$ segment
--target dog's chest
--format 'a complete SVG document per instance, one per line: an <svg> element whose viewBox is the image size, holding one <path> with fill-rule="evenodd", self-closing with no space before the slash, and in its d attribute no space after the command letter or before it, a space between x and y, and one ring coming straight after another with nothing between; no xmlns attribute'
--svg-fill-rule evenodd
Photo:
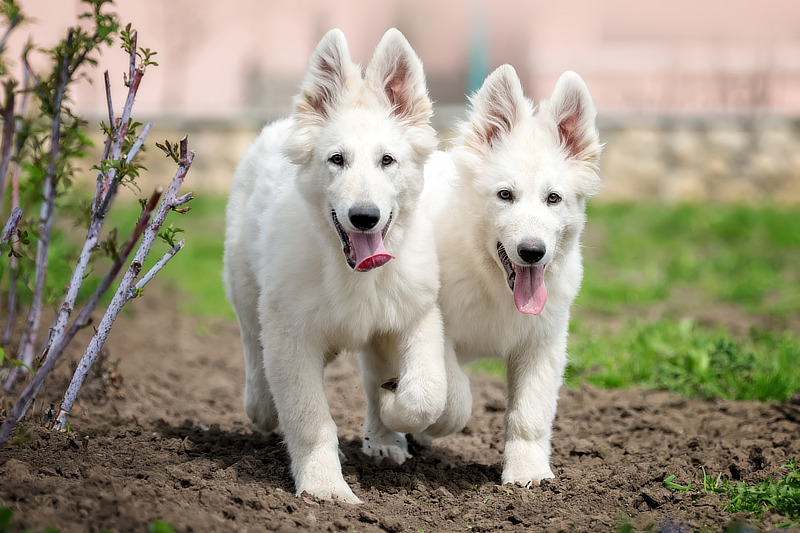
<svg viewBox="0 0 800 533"><path fill-rule="evenodd" d="M313 324L312 328L327 337L332 347L357 349L369 341L378 332L402 332L419 320L423 313L434 305L435 285L430 287L417 278L409 279L395 275L381 275L377 272L369 273L349 273L344 279L332 280L314 295L318 305L310 307L305 319L307 324Z"/></svg>

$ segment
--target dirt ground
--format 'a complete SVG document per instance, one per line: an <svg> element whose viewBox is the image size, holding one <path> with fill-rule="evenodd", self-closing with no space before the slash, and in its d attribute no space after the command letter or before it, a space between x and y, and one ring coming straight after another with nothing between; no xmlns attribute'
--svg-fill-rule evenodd
<svg viewBox="0 0 800 533"><path fill-rule="evenodd" d="M641 389L606 391L590 387L562 390L554 431L552 465L557 477L534 488L499 485L503 451L504 382L486 375L473 375L474 414L463 432L437 441L433 448L412 447L413 458L401 466L376 465L360 453L365 404L355 361L345 356L330 366L325 379L345 458L344 477L365 504L354 506L294 497L287 455L279 435L261 436L251 431L241 403L244 373L236 323L191 319L177 315L171 294L148 291L116 324L107 345L107 358L84 389L72 416L70 434L54 434L38 426L49 402L57 403L86 340L76 341L12 443L0 450L0 504L14 509L11 531L42 531L49 525L64 531L146 531L155 520L169 522L178 532L235 531L451 532L460 531L618 531L625 524L638 531L724 531L731 523L747 521L755 528L768 529L783 518L767 513L760 525L751 517L726 513L720 496L670 491L661 482L671 474L684 485L705 471L754 482L782 476L781 464L800 453L800 408L788 405L694 400Z"/></svg>

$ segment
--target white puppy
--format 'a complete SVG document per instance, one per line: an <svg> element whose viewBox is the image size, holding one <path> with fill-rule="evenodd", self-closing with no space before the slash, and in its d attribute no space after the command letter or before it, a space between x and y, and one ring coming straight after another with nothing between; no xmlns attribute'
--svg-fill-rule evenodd
<svg viewBox="0 0 800 533"><path fill-rule="evenodd" d="M504 65L490 75L472 100L472 109L450 153L436 153L426 167L425 207L434 218L441 271L440 303L445 324L448 383L448 405L441 419L421 436L422 441L458 430L465 424L471 409L470 387L455 358L462 364L482 358L504 358L507 364L508 399L502 483L538 484L541 479L554 477L549 464L552 423L567 357L566 352L570 308L578 292L582 277L580 238L585 222L585 199L597 192L601 182L597 173L601 146L595 124L596 112L586 85L578 75L570 71L561 76L549 101L541 102L537 110L524 95L514 68Z"/></svg>
<svg viewBox="0 0 800 533"><path fill-rule="evenodd" d="M292 117L267 126L245 155L235 173L227 210L224 276L227 293L239 320L246 364L245 409L258 429L271 432L280 423L291 459L296 492L353 503L360 502L342 477L336 427L331 417L323 386L324 366L342 350L359 351L368 406L363 450L376 458L388 457L401 464L409 456L403 432L422 431L442 414L446 398L446 377L443 356L443 327L436 299L439 284L433 229L417 204L423 185L423 165L436 145L436 135L429 123L432 112L420 60L401 33L393 28L383 36L363 76L360 68L351 61L342 31L332 29L321 41L310 59Z"/></svg>

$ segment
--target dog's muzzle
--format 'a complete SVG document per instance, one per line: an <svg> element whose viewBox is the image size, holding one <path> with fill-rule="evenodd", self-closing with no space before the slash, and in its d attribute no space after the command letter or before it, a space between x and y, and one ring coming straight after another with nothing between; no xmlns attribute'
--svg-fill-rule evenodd
<svg viewBox="0 0 800 533"><path fill-rule="evenodd" d="M497 247L498 256L506 274L507 283L513 294L516 307L521 313L538 315L543 310L547 297L547 293L544 281L545 265L534 264L522 266L511 261L502 243L498 242ZM534 248L519 246L518 251L522 250L521 257L525 259L532 259L541 260L545 254L543 246Z"/></svg>
<svg viewBox="0 0 800 533"><path fill-rule="evenodd" d="M369 233L361 231L346 231L338 219L335 210L331 210L333 224L340 238L344 255L347 262L351 269L361 272L368 271L381 266L394 257L386 250L383 241L392 221L393 216L391 212L387 223L381 231ZM358 214L350 216L361 226L367 226L366 222L362 219L367 215Z"/></svg>

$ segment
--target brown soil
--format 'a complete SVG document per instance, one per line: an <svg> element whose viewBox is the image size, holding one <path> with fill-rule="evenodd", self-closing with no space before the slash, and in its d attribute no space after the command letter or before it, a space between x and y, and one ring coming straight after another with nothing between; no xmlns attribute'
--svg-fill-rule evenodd
<svg viewBox="0 0 800 533"><path fill-rule="evenodd" d="M639 389L605 391L590 387L562 391L553 437L553 469L557 477L534 488L499 485L503 447L504 383L487 375L473 375L473 417L463 432L441 440L428 450L412 445L413 458L401 466L376 465L360 453L365 405L356 364L346 356L331 364L326 377L332 412L339 428L345 478L365 504L354 506L294 497L286 452L279 435L261 436L252 432L241 405L244 370L236 324L178 317L169 298L150 291L114 326L101 367L84 389L71 419L71 434L55 434L38 426L48 403L57 403L85 340L75 343L13 442L0 450L0 503L14 510L11 531L57 526L61 531L145 531L157 519L174 525L176 531L285 531L300 530L357 532L522 531L616 531L625 523L637 530L690 531L701 529L720 531L736 520L759 524L752 516L725 512L721 495L677 492L664 487L663 480L673 474L682 485L706 472L754 482L783 475L780 465L800 453L800 416L792 407L751 402L707 402ZM769 528L783 517L767 513L758 527Z"/></svg>

